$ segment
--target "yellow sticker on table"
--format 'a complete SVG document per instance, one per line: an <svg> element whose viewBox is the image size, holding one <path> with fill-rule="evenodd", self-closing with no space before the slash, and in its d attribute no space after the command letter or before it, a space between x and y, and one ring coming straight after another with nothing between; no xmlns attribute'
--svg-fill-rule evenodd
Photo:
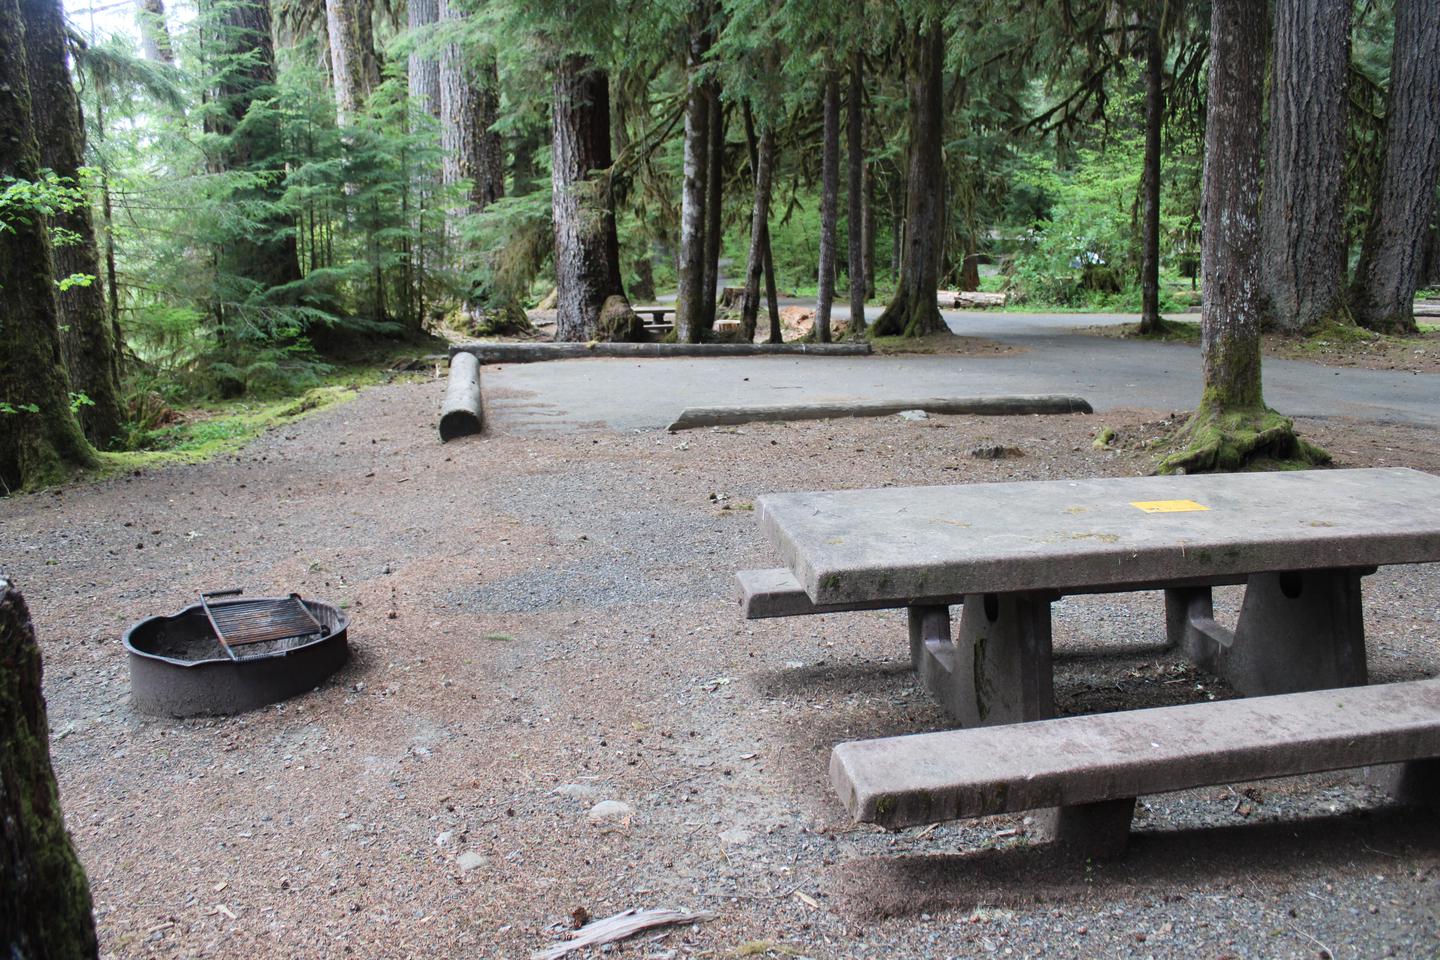
<svg viewBox="0 0 1440 960"><path fill-rule="evenodd" d="M1211 508L1186 498L1185 500L1140 501L1131 502L1131 505L1147 513L1165 513L1207 511Z"/></svg>

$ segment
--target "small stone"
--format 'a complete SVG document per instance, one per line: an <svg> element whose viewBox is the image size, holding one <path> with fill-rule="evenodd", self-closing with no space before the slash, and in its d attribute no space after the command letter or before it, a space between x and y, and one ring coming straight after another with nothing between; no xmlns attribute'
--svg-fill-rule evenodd
<svg viewBox="0 0 1440 960"><path fill-rule="evenodd" d="M901 411L897 414L901 419L909 421L915 421L928 420L930 416L923 410L916 409L912 410L905 410Z"/></svg>
<svg viewBox="0 0 1440 960"><path fill-rule="evenodd" d="M969 455L974 458L995 460L1016 458L1024 456L1023 451L1016 447L997 444L977 445L969 451Z"/></svg>
<svg viewBox="0 0 1440 960"><path fill-rule="evenodd" d="M591 807L588 816L592 822L601 822L620 819L630 816L634 811L633 807L621 801L613 800L604 800Z"/></svg>
<svg viewBox="0 0 1440 960"><path fill-rule="evenodd" d="M732 845L738 845L746 843L751 839L751 833L743 828L736 827L724 831L719 834L719 837L722 842Z"/></svg>
<svg viewBox="0 0 1440 960"><path fill-rule="evenodd" d="M457 863L462 871L466 873L482 867L486 865L488 861L485 857L473 851L466 851L457 858Z"/></svg>
<svg viewBox="0 0 1440 960"><path fill-rule="evenodd" d="M443 847L447 846L453 837L453 831L446 830L438 834L435 839L435 843L437 847Z"/></svg>
<svg viewBox="0 0 1440 960"><path fill-rule="evenodd" d="M555 788L552 793L559 796L573 798L587 798L597 796L600 792L598 788L590 784L572 783L566 783Z"/></svg>

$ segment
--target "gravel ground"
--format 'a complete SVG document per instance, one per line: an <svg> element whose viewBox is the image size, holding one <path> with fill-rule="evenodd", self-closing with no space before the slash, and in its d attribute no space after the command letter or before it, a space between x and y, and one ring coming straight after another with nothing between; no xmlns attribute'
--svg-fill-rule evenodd
<svg viewBox="0 0 1440 960"><path fill-rule="evenodd" d="M1000 817L891 833L851 824L826 783L827 754L837 740L943 728L947 724L909 674L903 615L892 611L746 623L730 599L734 570L777 563L759 535L750 505L765 491L1145 473L1151 462L1137 444L1165 428L1166 411L1107 412L1119 449L1092 448L1098 418L929 418L748 426L687 434L508 428L441 447L434 430L442 383L384 385L266 436L230 459L0 501L0 558L29 601L44 648L53 748L67 819L92 882L106 957L521 957L562 937L577 907L598 918L635 905L709 910L714 920L646 934L611 949L613 956L1044 957L1420 957L1440 951L1440 824L1434 816L1399 810L1350 774L1211 788L1144 799L1131 854L1114 864L1063 863L1029 842L1025 817ZM193 603L198 592L240 584L257 594L294 591L349 607L354 659L320 691L237 718L176 721L133 713L119 634L133 620ZM1232 694L1164 649L1158 595L1072 597L1055 606L1058 704L1067 713L1189 702ZM1440 568L1387 568L1364 582L1372 675L1382 681L1440 674ZM1345 466L1403 464L1440 472L1440 445L1428 430L1327 420L1300 424ZM1018 447L1022 457L980 461L966 452L983 443ZM1232 589L1216 598L1222 619L1237 611ZM626 805L604 820L589 815L602 800Z"/></svg>

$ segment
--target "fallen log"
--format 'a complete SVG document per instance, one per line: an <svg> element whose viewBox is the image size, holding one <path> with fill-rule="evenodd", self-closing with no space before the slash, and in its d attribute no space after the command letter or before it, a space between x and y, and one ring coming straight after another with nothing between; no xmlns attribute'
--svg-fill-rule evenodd
<svg viewBox="0 0 1440 960"><path fill-rule="evenodd" d="M959 398L928 398L876 401L857 401L811 404L686 408L668 428L670 432L712 426L741 424L751 422L778 422L856 417L888 416L907 410L922 410L929 414L1004 416L1044 414L1093 413L1091 405L1080 397L1057 395Z"/></svg>
<svg viewBox="0 0 1440 960"><path fill-rule="evenodd" d="M49 725L41 686L42 668L40 653L24 599L7 580L0 578L0 957L95 958L98 950L88 882L65 830L49 749Z"/></svg>
<svg viewBox="0 0 1440 960"><path fill-rule="evenodd" d="M943 309L964 308L979 308L1002 307L1007 303L1007 294L995 292L942 290L937 292L938 305Z"/></svg>
<svg viewBox="0 0 1440 960"><path fill-rule="evenodd" d="M442 442L468 435L480 433L483 427L479 367L478 359L472 353L451 354L449 380L446 394L442 407L439 431Z"/></svg>
<svg viewBox="0 0 1440 960"><path fill-rule="evenodd" d="M777 354L781 355L850 356L868 355L871 351L869 342L818 344L810 343L758 344L736 343L713 343L689 344L601 342L587 343L544 343L478 342L455 345L450 348L452 359L459 354L471 354L482 364L522 363L590 357L633 358L754 356Z"/></svg>

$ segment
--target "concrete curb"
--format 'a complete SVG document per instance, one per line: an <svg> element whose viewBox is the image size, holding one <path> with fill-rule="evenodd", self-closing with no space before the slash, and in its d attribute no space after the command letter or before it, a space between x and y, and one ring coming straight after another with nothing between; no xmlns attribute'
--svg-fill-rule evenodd
<svg viewBox="0 0 1440 960"><path fill-rule="evenodd" d="M772 344L720 343L690 344L601 342L585 343L557 343L551 342L525 343L497 342L458 344L449 348L452 358L461 353L475 356L481 364L508 363L522 363L591 357L625 358L678 357L744 357L766 355L855 356L869 355L872 351L868 342L822 344L800 343Z"/></svg>
<svg viewBox="0 0 1440 960"><path fill-rule="evenodd" d="M740 424L751 422L777 422L857 417L876 417L892 415L905 410L923 410L928 413L995 416L1043 414L1093 413L1091 405L1080 397L1055 395L964 398L922 398L892 401L856 401L825 404L815 404L688 408L667 428L670 432L711 426Z"/></svg>

